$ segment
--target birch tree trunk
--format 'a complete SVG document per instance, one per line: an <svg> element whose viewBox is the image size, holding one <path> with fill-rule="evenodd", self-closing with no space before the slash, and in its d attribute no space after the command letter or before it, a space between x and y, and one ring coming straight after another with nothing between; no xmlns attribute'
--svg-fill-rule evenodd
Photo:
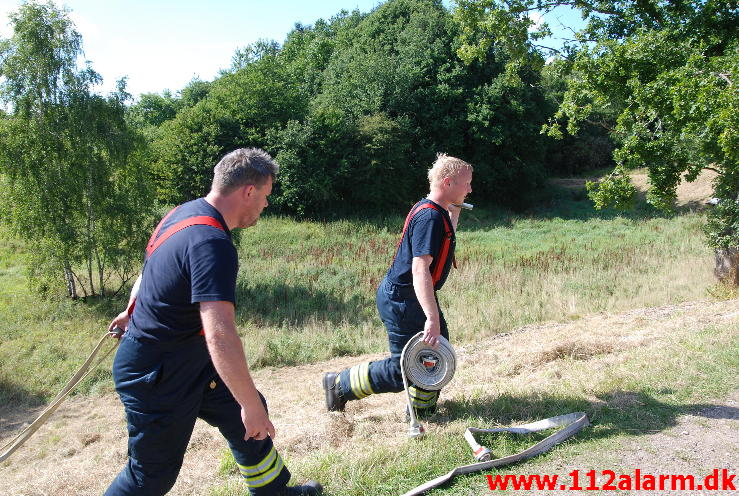
<svg viewBox="0 0 739 496"><path fill-rule="evenodd" d="M65 263L64 267L64 271L67 288L68 294L72 299L78 299L76 284L74 279L74 275L68 263Z"/></svg>

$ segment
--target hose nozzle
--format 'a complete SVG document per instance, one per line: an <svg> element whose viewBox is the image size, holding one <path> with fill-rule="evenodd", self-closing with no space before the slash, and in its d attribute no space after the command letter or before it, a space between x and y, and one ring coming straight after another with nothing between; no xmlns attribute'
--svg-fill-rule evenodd
<svg viewBox="0 0 739 496"><path fill-rule="evenodd" d="M413 438L420 438L425 436L425 429L420 423L416 422L411 422L408 431L408 437Z"/></svg>

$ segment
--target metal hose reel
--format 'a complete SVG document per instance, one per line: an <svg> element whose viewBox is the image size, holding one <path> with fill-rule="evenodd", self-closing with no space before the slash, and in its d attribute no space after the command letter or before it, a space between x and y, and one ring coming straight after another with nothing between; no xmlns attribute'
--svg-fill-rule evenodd
<svg viewBox="0 0 739 496"><path fill-rule="evenodd" d="M421 388L432 391L438 391L450 382L453 377L456 367L456 356L452 347L448 340L442 336L438 336L438 346L434 348L423 342L423 331L412 337L404 347L401 356L401 369L405 391L407 396L410 421L408 436L414 438L422 437L425 433L423 426L417 421L409 390L409 383Z"/></svg>

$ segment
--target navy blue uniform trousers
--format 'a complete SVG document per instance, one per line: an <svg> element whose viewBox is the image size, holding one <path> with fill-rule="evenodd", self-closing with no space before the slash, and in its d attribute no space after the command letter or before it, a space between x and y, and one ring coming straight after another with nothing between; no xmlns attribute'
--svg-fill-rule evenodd
<svg viewBox="0 0 739 496"><path fill-rule="evenodd" d="M360 399L368 395L389 392L399 392L404 390L400 364L400 360L403 348L414 335L424 330L426 317L412 287L399 286L384 278L377 290L376 301L379 314L387 331L390 351L391 355L386 359L358 365L342 371L339 375L339 391L346 400ZM412 403L419 409L435 407L439 392L431 392L411 386ZM448 339L448 327L441 309L439 308L441 335Z"/></svg>
<svg viewBox="0 0 739 496"><path fill-rule="evenodd" d="M169 491L177 478L196 419L200 418L218 428L227 441L252 495L273 495L289 481L290 475L281 458L276 452L269 437L264 440L244 440L245 428L241 419L241 408L214 369L203 336L195 335L182 342L163 344L155 342L145 342L123 335L113 365L113 375L116 389L125 408L128 424L128 463L106 491L105 496L138 496L161 495Z"/></svg>

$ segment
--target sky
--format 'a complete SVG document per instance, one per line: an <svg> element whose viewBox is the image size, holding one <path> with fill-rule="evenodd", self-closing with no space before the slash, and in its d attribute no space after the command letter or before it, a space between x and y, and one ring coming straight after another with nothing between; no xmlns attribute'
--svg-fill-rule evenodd
<svg viewBox="0 0 739 496"><path fill-rule="evenodd" d="M271 39L282 43L296 22L311 26L318 18L328 19L342 10L368 12L380 4L379 0L68 0L55 0L56 5L64 5L71 11L70 16L83 39L84 56L103 78L103 85L96 90L104 94L113 90L119 78L127 76L127 91L136 97L142 93L161 93L167 89L176 94L194 78L210 81L215 78L220 70L229 68L234 51L260 39ZM0 36L7 37L11 34L7 15L18 8L20 0L0 0ZM578 15L573 12L562 11L549 16L547 20L552 28L558 28L560 19L569 24L578 23ZM558 45L558 40L548 40L553 47ZM451 6L451 0L444 0L444 5ZM566 37L568 32L557 29Z"/></svg>

